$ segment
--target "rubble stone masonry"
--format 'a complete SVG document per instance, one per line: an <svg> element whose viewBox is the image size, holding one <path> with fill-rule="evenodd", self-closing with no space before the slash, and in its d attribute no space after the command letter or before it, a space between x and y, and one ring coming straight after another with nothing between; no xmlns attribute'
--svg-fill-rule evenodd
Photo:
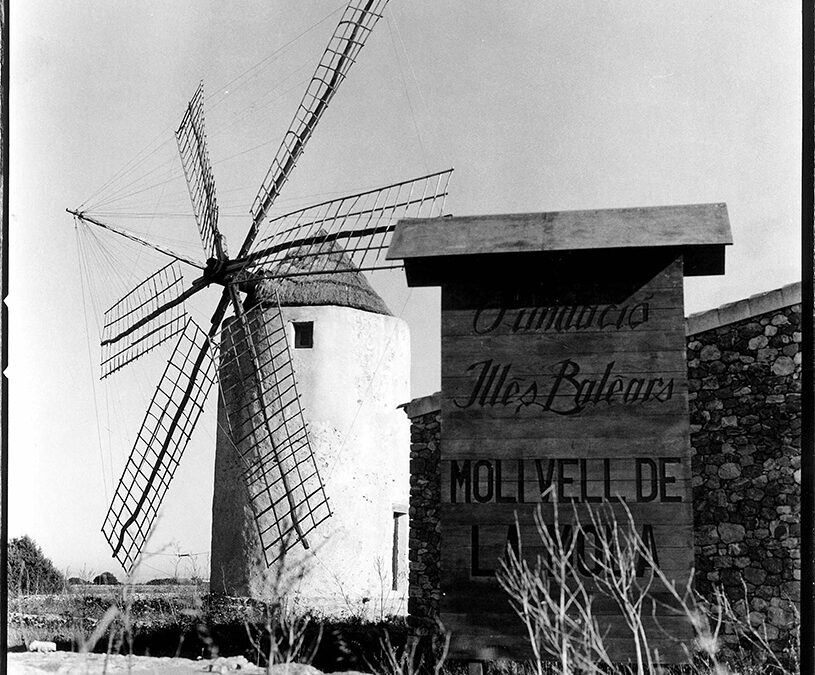
<svg viewBox="0 0 815 675"><path fill-rule="evenodd" d="M800 283L688 318L688 363L695 535L696 589L706 597L714 585L721 585L734 604L749 598L750 621L765 624L768 638L781 649L795 623L795 609L800 593L801 324Z"/></svg>
<svg viewBox="0 0 815 675"><path fill-rule="evenodd" d="M409 526L409 593L408 604L409 622L413 628L433 630L439 610L440 588L440 531L439 505L441 496L439 478L440 400L439 393L412 401L404 406L406 413L411 420Z"/></svg>

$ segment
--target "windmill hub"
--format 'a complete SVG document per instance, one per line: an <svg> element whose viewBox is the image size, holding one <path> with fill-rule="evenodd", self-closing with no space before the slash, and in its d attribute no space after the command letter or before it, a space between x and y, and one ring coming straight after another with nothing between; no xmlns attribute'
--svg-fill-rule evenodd
<svg viewBox="0 0 815 675"><path fill-rule="evenodd" d="M225 285L227 280L227 267L228 259L221 259L212 257L207 260L205 268L203 272L203 279L207 284L216 283L221 285Z"/></svg>

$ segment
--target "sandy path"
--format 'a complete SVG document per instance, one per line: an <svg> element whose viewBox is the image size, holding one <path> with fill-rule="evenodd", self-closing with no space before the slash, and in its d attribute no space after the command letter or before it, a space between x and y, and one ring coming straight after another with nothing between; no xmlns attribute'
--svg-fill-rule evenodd
<svg viewBox="0 0 815 675"><path fill-rule="evenodd" d="M21 652L7 654L8 674L13 675L41 675L45 674L74 675L100 675L104 673L132 673L136 675L160 674L173 675L199 675L205 672L258 675L267 671L248 662L242 657L236 657L200 660L193 660L182 658L111 655L64 652L42 653ZM276 665L271 671L272 675L322 675L320 671L310 666L293 664L289 667Z"/></svg>

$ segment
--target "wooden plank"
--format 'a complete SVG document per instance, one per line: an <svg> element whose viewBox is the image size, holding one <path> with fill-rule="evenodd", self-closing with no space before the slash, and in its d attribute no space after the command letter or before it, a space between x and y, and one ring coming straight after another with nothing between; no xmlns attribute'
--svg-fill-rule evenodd
<svg viewBox="0 0 815 675"><path fill-rule="evenodd" d="M461 255L592 249L705 245L723 245L732 243L726 204L708 204L517 214L455 217L440 219L405 219L398 222L387 258L392 259Z"/></svg>
<svg viewBox="0 0 815 675"><path fill-rule="evenodd" d="M513 288L493 289L484 294L472 292L480 285L467 281L445 285L442 300L442 311L480 310L483 315L479 323L484 324L502 308L509 310L524 310L561 307L568 309L568 314L572 314L572 308L578 314L583 313L583 324L590 321L590 308L594 307L599 321L601 315L606 317L605 325L609 325L611 317L636 315L646 309L661 312L675 311L677 298L681 299L682 285L659 277L649 279L647 274L641 279L635 279L620 285L608 285L605 281L595 290L554 292L543 280L527 286L519 293ZM680 257L672 263L679 265Z"/></svg>
<svg viewBox="0 0 815 675"><path fill-rule="evenodd" d="M537 454L519 459L492 456L479 459L451 460L445 456L441 461L440 474L443 482L450 478L462 482L494 486L501 485L514 487L518 484L535 488L557 481L577 484L581 482L619 484L637 480L643 487L660 478L669 478L678 480L683 477L690 478L690 468L681 454L655 456L650 452L640 455L622 454L614 458L601 456L587 457L571 448L561 448L561 452L548 455Z"/></svg>
<svg viewBox="0 0 815 675"><path fill-rule="evenodd" d="M480 580L492 577L500 567L500 555L481 550L474 559L468 552L466 556L462 554L443 559L446 565L466 564L472 571L471 576L463 575L442 574L440 587L444 596L467 598L470 594L491 599L496 602L504 596L504 592L496 582L490 583ZM693 556L682 555L683 547L660 547L658 557L660 567L667 578L682 588L686 585L690 577L687 571L693 564ZM588 554L576 558L575 564L580 573L575 572L594 593L595 589L593 575L589 572L603 570L600 566L595 567L596 558ZM637 570L645 581L649 576L649 571L646 563L637 558ZM544 551L538 548L536 552L544 555Z"/></svg>
<svg viewBox="0 0 815 675"><path fill-rule="evenodd" d="M569 269L572 259L567 256L560 256L549 259L550 264L537 270L536 280L529 280L522 285L500 283L501 279L491 278L487 284L483 278L474 280L464 280L453 277L447 279L444 285L446 300L441 309L446 310L452 307L447 302L454 302L456 306L467 306L476 299L468 289L478 288L477 302L482 306L492 307L505 305L508 300L519 304L510 306L561 304L593 304L605 302L620 302L629 297L635 302L643 301L656 291L661 295L666 291L682 288L682 278L674 276L670 265L679 264L682 257L676 250L651 253L633 265L618 269L611 275L591 269ZM629 256L616 256L607 252L593 251L596 260L606 262L632 261ZM577 277L577 283L564 283L564 276L571 282L576 281L571 277Z"/></svg>
<svg viewBox="0 0 815 675"><path fill-rule="evenodd" d="M485 566L484 572L492 572L492 577L482 576L471 578L442 576L441 581L442 596L440 602L440 609L444 612L463 611L474 615L482 611L504 611L508 614L512 613L508 594L499 584L494 575L494 569L485 562L478 563ZM603 593L608 593L607 587L599 588L593 576L580 573L577 577L591 597L604 600L603 609L597 613L610 615L619 610ZM690 580L689 574L681 574L677 568L669 574L676 577L677 588L686 588ZM675 610L658 605L657 612L667 616L673 614ZM647 571L638 580L641 585L651 581L651 575ZM559 587L553 583L551 589L552 594L558 593ZM574 588L576 583L570 583L569 587ZM588 559L586 564L590 567L592 563ZM659 581L654 581L653 584L659 585ZM670 549L666 553L675 552ZM497 569L499 563L495 563Z"/></svg>
<svg viewBox="0 0 815 675"><path fill-rule="evenodd" d="M549 329L563 329L568 325L599 326L607 327L620 318L642 319L653 313L664 314L677 311L681 306L682 286L673 281L669 283L661 278L633 280L626 285L608 287L605 283L595 292L581 292L555 293L542 281L521 293L511 289L493 290L485 294L472 293L479 286L471 282L464 282L444 286L444 292L441 301L445 319L456 316L455 311L476 311L480 312L478 328L489 326L500 318L506 321L519 313L527 314L534 310L539 314L544 314ZM554 310L560 308L560 321Z"/></svg>
<svg viewBox="0 0 815 675"><path fill-rule="evenodd" d="M534 462L534 460L565 456L565 447L571 457L583 457L591 460L628 458L653 454L655 440L648 438L612 437L593 433L578 438L572 436L542 437L535 435L525 438L513 438L511 444L505 444L501 451L501 462L515 462L520 459ZM469 438L465 436L458 436L446 442L441 454L443 459L448 461L470 459L474 462L482 459L495 460L495 453L492 439L481 437ZM660 452L665 456L675 456L684 452L687 445L687 434L681 432L673 436L664 436L659 439Z"/></svg>
<svg viewBox="0 0 815 675"><path fill-rule="evenodd" d="M453 417L460 414L494 417L516 417L522 409L531 413L570 416L577 412L587 414L634 414L638 411L660 415L676 412L677 406L684 406L687 391L682 371L666 369L621 370L613 360L601 366L587 368L576 361L565 360L556 366L557 373L535 371L535 364L514 368L515 364L489 359L471 364L467 369L472 371L463 377L445 377L442 381L444 394L441 399L443 414Z"/></svg>
<svg viewBox="0 0 815 675"><path fill-rule="evenodd" d="M457 630L452 636L448 651L448 659L456 660L476 658L472 654L478 654L478 659L486 660L510 659L515 661L533 659L528 638L524 637L495 635L488 638L466 634ZM630 661L634 652L631 641L609 638L607 648L609 655L615 662L626 663ZM680 643L671 641L659 645L659 653L663 664L681 663L686 661L686 655Z"/></svg>
<svg viewBox="0 0 815 675"><path fill-rule="evenodd" d="M603 437L623 439L633 431L644 436L650 435L655 449L660 447L660 432L664 430L667 436L674 437L688 427L671 414L659 414L659 410L645 414L641 411L636 417L636 430L631 430L631 416L619 414L626 408L621 407L615 412L615 417L595 415L590 424L580 424L578 420L588 418L594 408L588 408L580 413L580 417L558 417L560 424L554 425L551 418L529 413L521 419L509 417L503 418L505 423L501 435L496 435L496 418L478 417L474 415L469 419L451 417L442 421L443 438L473 439L482 442L497 436L503 446L508 447L518 439L538 438L555 440L560 439L565 447L575 441ZM450 409L443 402L442 415Z"/></svg>
<svg viewBox="0 0 815 675"><path fill-rule="evenodd" d="M475 502L440 503L439 510L445 524L458 525L471 524L483 524L497 522L508 524L514 522L513 512L517 509L520 515L527 514L521 520L521 524L532 524L531 513L539 505L547 522L552 518L553 500L543 502L526 502L519 505L515 503ZM625 506L631 513L635 522L663 522L678 528L693 525L670 520L670 513L679 516L685 515L685 506L689 509L693 501L682 496L682 501L660 501L658 496L652 501L625 499ZM567 501L559 499L559 517L563 523L572 521L574 506L583 518L587 508L592 508L596 513L610 505L581 501ZM666 486L668 494L677 495L683 486L679 482ZM622 517L622 511L615 500L610 506ZM653 490L658 492L659 488L655 485Z"/></svg>
<svg viewBox="0 0 815 675"><path fill-rule="evenodd" d="M460 378L465 381L479 378L483 367L508 366L512 376L535 377L559 379L564 383L604 374L607 369L610 379L649 375L646 379L652 379L664 374L687 374L684 345L681 350L668 344L656 349L645 350L640 354L632 347L621 349L619 341L590 335L580 340L579 346L571 347L571 340L561 339L516 340L518 349L513 349L512 337L481 341L454 336L443 338L453 352L442 367L442 378ZM646 344L647 338L633 341ZM501 373L503 380L511 375Z"/></svg>
<svg viewBox="0 0 815 675"><path fill-rule="evenodd" d="M545 554L536 527L522 525L517 530L510 515L501 525L485 522L479 525L466 524L459 527L452 525L445 527L443 539L446 547L458 546L458 548L443 556L443 560L456 567L444 572L443 578L459 578L470 581L475 577L485 576L474 571L480 569L495 570L499 560L505 553L508 542L512 541L513 532L519 537L525 554ZM666 574L675 578L688 578L688 572L683 570L684 565L693 563L693 550L687 547L686 537L693 534L692 527L687 525L672 525L668 518L654 516L646 523L638 523L637 532L642 534L647 526L651 530L645 536L656 552L661 568ZM565 536L581 542L586 541L586 547L594 551L594 539L585 535L579 536L566 523L560 522L559 528ZM587 557L581 559L585 561L591 560ZM529 560L534 563L534 556ZM553 527L551 521L548 526Z"/></svg>
<svg viewBox="0 0 815 675"><path fill-rule="evenodd" d="M527 637L496 635L471 635L457 629L452 635L448 651L448 659L455 660L476 658L472 654L478 654L477 658L484 660L508 659L513 660L529 660L533 657ZM630 639L608 638L607 651L614 662L626 663L630 661L634 652ZM660 662L666 664L685 662L687 657L680 643L671 641L659 645Z"/></svg>
<svg viewBox="0 0 815 675"><path fill-rule="evenodd" d="M669 285L659 278L634 281L630 287L611 293L603 286L606 297L598 297L597 293L555 297L544 282L534 290L519 294L509 290L481 293L475 284L446 284L442 291L442 335L458 334L477 337L491 335L519 335L528 334L545 335L582 334L594 332L617 334L625 340L633 333L654 330L666 330L676 340L672 327L684 316L682 286L676 281L681 281L681 260L676 260L669 267L674 283Z"/></svg>
<svg viewBox="0 0 815 675"><path fill-rule="evenodd" d="M487 659L502 655L518 659L532 657L525 629L520 619L506 614L487 615L485 623L480 621L482 615L446 612L441 617L446 629L451 631L451 640L448 654L450 658L459 658L473 650L482 655L490 653L489 648L494 649L495 656L478 656ZM624 662L633 656L633 638L629 629L621 619L614 621L601 618L598 623L606 634L604 642L614 660ZM663 617L656 621L647 615L642 619L646 629L652 635L664 634L677 639L685 638L689 642L692 637L692 627L688 618L683 616ZM652 648L658 645L664 662L675 662L683 659L684 655L676 643L670 640L651 641ZM473 623L477 617L480 623Z"/></svg>
<svg viewBox="0 0 815 675"><path fill-rule="evenodd" d="M455 614L504 613L509 618L517 618L517 614L510 602L510 597L506 594L502 602L496 603L494 599L482 593L464 596L456 592L452 593L447 592L443 600L444 611ZM619 604L617 599L601 594L592 598L592 611L599 616L607 616L619 612ZM653 600L663 607L669 607L673 611L682 611L673 594L664 591L656 593L648 592L649 606ZM647 613L650 614L650 606Z"/></svg>
<svg viewBox="0 0 815 675"><path fill-rule="evenodd" d="M514 462L489 459L441 461L441 484L442 514L447 504L474 504L480 507L489 504L531 505L549 502L555 499L546 492L551 489L556 491L558 503L581 503L598 504L618 497L630 504L676 503L690 493L691 487L690 465L681 462L681 456L663 458L659 461L645 456L637 465L609 461L606 467L594 465L606 462L607 458L590 459L570 457L540 463L536 466L530 460L517 467ZM446 518L479 518L481 522L487 522L488 512L484 507L471 515L467 509L457 509Z"/></svg>
<svg viewBox="0 0 815 675"><path fill-rule="evenodd" d="M504 518L486 518L475 524L470 521L457 520L449 523L444 520L443 535L445 555L449 552L450 559L463 560L463 566L460 573L466 577L471 576L471 552L475 547L493 562L501 556L505 550L511 529L515 530L514 512L505 509L507 512ZM693 550L688 548L686 538L693 533L692 524L678 522L678 512L682 509L674 509L672 513L665 510L654 510L645 517L635 518L635 528L640 535L647 524L651 531L648 535L650 545L652 537L658 551L672 549L688 551L687 561L693 559ZM534 550L540 546L540 538L535 525L524 521L524 512L518 508L519 527L517 531L520 541ZM572 518L561 518L558 529L565 532ZM547 525L553 527L555 522L550 518L545 518ZM666 560L662 563L669 566L674 564L674 560ZM571 537L575 532L570 527L567 534ZM590 527L585 520L582 527ZM457 573L451 569L450 574Z"/></svg>
<svg viewBox="0 0 815 675"><path fill-rule="evenodd" d="M489 612L477 614L480 621L478 627L467 631L470 635L500 635L506 633L508 613L493 613ZM472 625L472 620L476 615L469 613L462 613L444 612L445 627L454 632L463 630ZM615 621L603 617L601 621L602 628L607 629L609 638L625 639L631 636L630 629L623 623L622 619ZM691 625L687 616L671 616L661 619L659 623L670 634L674 632L686 632ZM653 628L657 628L652 617L645 615L642 623ZM521 620L516 616L514 620L517 624L516 629L521 626Z"/></svg>
<svg viewBox="0 0 815 675"><path fill-rule="evenodd" d="M649 304L619 302L615 303L584 305L572 305L560 304L542 305L459 308L444 310L442 325L442 335L471 335L475 337L490 335L519 335L528 334L547 335L604 333L619 334L626 337L632 333L664 330L671 327L672 323L681 312L681 306L656 306Z"/></svg>
<svg viewBox="0 0 815 675"><path fill-rule="evenodd" d="M505 349L514 343L521 350L535 350L536 355L549 354L552 361L557 361L557 355L600 353L633 353L641 350L656 353L679 349L676 336L662 329L653 329L640 327L621 338L617 333L610 330L580 330L580 340L564 339L563 333L531 331L513 332L508 328L500 332L496 331L483 335L473 335L470 322L463 322L447 331L442 326L442 338L451 341L457 340L458 348L474 350L479 346L483 352ZM568 335L578 331L571 331Z"/></svg>
<svg viewBox="0 0 815 675"><path fill-rule="evenodd" d="M446 361L442 377L449 379L449 384L456 385L456 378L467 383L477 377L481 370L480 364L488 361L496 365L509 365L514 377L547 376L553 380L562 374L569 379L583 379L590 376L602 376L611 363L611 377L622 377L666 375L673 376L688 372L683 352L667 349L638 352L632 349L614 349L614 345L606 343L597 344L587 335L578 348L572 348L563 340L518 340L517 348L505 339L486 341L449 337L450 348L455 350L455 357ZM523 349L523 360L517 362L518 348ZM563 367L568 362L575 364L576 368ZM611 354L603 348L614 350ZM484 359L486 351L490 359Z"/></svg>
<svg viewBox="0 0 815 675"><path fill-rule="evenodd" d="M647 428L654 423L669 422L684 405L685 396L673 394L666 400L652 396L647 401L635 400L630 405L620 396L615 396L610 403L602 399L596 403L593 398L586 400L585 394L580 396L556 393L553 398L545 389L542 395L539 390L535 396L525 393L483 402L479 399L471 405L472 392L464 392L452 401L446 397L442 399L442 411L450 430L457 424L489 425L495 431L496 425L523 424L535 425L539 419L549 428L542 436L548 436L589 421L613 428L623 423L637 427ZM614 415L617 419L610 420L608 415Z"/></svg>

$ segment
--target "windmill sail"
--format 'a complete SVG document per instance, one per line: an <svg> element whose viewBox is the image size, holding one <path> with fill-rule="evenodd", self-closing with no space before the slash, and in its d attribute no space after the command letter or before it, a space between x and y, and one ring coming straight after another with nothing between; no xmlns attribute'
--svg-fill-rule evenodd
<svg viewBox="0 0 815 675"><path fill-rule="evenodd" d="M132 570L147 537L160 505L203 407L207 395L214 381L215 371L208 338L192 320L188 321L155 391L106 515L102 530L113 551L113 555L128 571Z"/></svg>
<svg viewBox="0 0 815 675"><path fill-rule="evenodd" d="M253 223L238 257L245 255L252 243L259 227L292 171L315 127L383 12L388 0L350 0L323 54L280 147L263 181L251 209Z"/></svg>
<svg viewBox="0 0 815 675"><path fill-rule="evenodd" d="M103 379L184 330L186 313L184 309L181 288L182 278L178 264L173 262L160 269L136 287L105 312L102 336L102 352L101 375ZM161 307L166 307L166 312L156 313Z"/></svg>
<svg viewBox="0 0 815 675"><path fill-rule="evenodd" d="M288 544L298 539L308 548L306 536L331 514L324 488L310 444L298 394L282 316L275 303L270 307L259 304L224 325L221 334L219 370L222 396L231 438L241 460L243 473L267 565L271 565L284 551Z"/></svg>
<svg viewBox="0 0 815 675"><path fill-rule="evenodd" d="M215 185L207 149L204 125L203 96L203 83L200 83L188 105L179 127L175 134L195 216L201 239L207 258L222 259L225 255L222 238L218 230L218 209L215 192Z"/></svg>
<svg viewBox="0 0 815 675"><path fill-rule="evenodd" d="M400 267L401 263L384 259L398 219L407 217L428 218L441 216L452 169L397 183L301 209L269 221L264 229L268 234L257 239L245 259L238 261L244 273L239 280L249 277L277 278L290 276L332 273L349 269L364 271ZM345 254L342 258L335 255L338 246Z"/></svg>

